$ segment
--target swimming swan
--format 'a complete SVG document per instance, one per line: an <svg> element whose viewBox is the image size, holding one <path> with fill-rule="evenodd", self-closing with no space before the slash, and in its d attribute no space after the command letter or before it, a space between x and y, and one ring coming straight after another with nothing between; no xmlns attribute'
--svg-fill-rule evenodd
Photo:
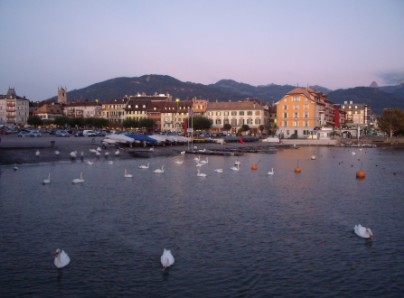
<svg viewBox="0 0 404 298"><path fill-rule="evenodd" d="M133 178L133 175L128 173L126 168L124 172L124 177L127 178Z"/></svg>
<svg viewBox="0 0 404 298"><path fill-rule="evenodd" d="M163 271L169 267L174 264L174 258L170 250L168 250L164 248L163 255L162 253L161 259L161 263L163 267Z"/></svg>
<svg viewBox="0 0 404 298"><path fill-rule="evenodd" d="M54 261L54 265L58 268L62 268L66 266L70 263L70 259L68 255L63 251L65 250L60 250L59 247L56 251Z"/></svg>
<svg viewBox="0 0 404 298"><path fill-rule="evenodd" d="M164 173L164 165L162 165L160 169L156 169L155 168L154 173Z"/></svg>
<svg viewBox="0 0 404 298"><path fill-rule="evenodd" d="M51 180L50 179L51 174L49 172L48 177L49 178L45 178L43 181L43 185L48 184L50 184Z"/></svg>
<svg viewBox="0 0 404 298"><path fill-rule="evenodd" d="M354 231L356 235L362 238L371 238L373 237L373 233L370 228L366 228L364 227L360 224L354 226Z"/></svg>
<svg viewBox="0 0 404 298"><path fill-rule="evenodd" d="M72 180L72 182L73 184L84 183L83 172L80 173L80 178L76 178Z"/></svg>

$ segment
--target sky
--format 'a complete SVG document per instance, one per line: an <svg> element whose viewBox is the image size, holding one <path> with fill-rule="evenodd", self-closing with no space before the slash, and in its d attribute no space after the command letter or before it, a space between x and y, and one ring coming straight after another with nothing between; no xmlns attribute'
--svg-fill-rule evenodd
<svg viewBox="0 0 404 298"><path fill-rule="evenodd" d="M0 0L0 94L6 94L9 87L15 88L17 95L36 101L54 97L57 93L57 88L63 86L68 90L80 89L96 83L118 77L137 77L150 74L169 75L179 80L205 84L213 84L222 79L230 79L255 86L271 84L303 86L318 85L332 89L368 86L375 80L380 87L404 82L404 0L396 0L189 0Z"/></svg>

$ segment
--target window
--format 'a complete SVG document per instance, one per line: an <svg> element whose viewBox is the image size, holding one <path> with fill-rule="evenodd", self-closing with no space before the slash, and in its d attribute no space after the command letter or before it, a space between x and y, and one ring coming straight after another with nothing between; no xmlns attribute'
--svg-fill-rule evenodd
<svg viewBox="0 0 404 298"><path fill-rule="evenodd" d="M216 123L214 124L218 125L221 125L221 119L216 119Z"/></svg>
<svg viewBox="0 0 404 298"><path fill-rule="evenodd" d="M237 119L231 119L231 126L234 126L232 127L237 126Z"/></svg>
<svg viewBox="0 0 404 298"><path fill-rule="evenodd" d="M294 109L296 110L299 109L299 105L294 105Z"/></svg>
<svg viewBox="0 0 404 298"><path fill-rule="evenodd" d="M307 121L305 121L304 124L305 127L309 127L309 122Z"/></svg>
<svg viewBox="0 0 404 298"><path fill-rule="evenodd" d="M293 127L298 127L298 121L293 121Z"/></svg>
<svg viewBox="0 0 404 298"><path fill-rule="evenodd" d="M304 118L308 118L309 117L309 113L307 112L304 113Z"/></svg>
<svg viewBox="0 0 404 298"><path fill-rule="evenodd" d="M296 111L294 114L294 118L298 118L298 113Z"/></svg>
<svg viewBox="0 0 404 298"><path fill-rule="evenodd" d="M260 119L261 120L262 119L256 118L255 120L255 124L258 125L262 124L261 123Z"/></svg>
<svg viewBox="0 0 404 298"><path fill-rule="evenodd" d="M231 114L233 116L237 116L237 112L236 111L232 111Z"/></svg>
<svg viewBox="0 0 404 298"><path fill-rule="evenodd" d="M216 116L221 116L221 112L216 112Z"/></svg>
<svg viewBox="0 0 404 298"><path fill-rule="evenodd" d="M284 110L287 110L287 107L289 106L285 105L283 107Z"/></svg>
<svg viewBox="0 0 404 298"><path fill-rule="evenodd" d="M239 116L244 116L244 111L240 111L239 114Z"/></svg>
<svg viewBox="0 0 404 298"><path fill-rule="evenodd" d="M287 121L283 121L283 127L287 127Z"/></svg>
<svg viewBox="0 0 404 298"><path fill-rule="evenodd" d="M247 119L247 124L249 125L253 124L253 120L250 118Z"/></svg>
<svg viewBox="0 0 404 298"><path fill-rule="evenodd" d="M304 107L305 110L308 110L309 109L309 105L307 104L305 104Z"/></svg>
<svg viewBox="0 0 404 298"><path fill-rule="evenodd" d="M292 100L293 102L297 102L301 100L300 99L299 96L293 96Z"/></svg>
<svg viewBox="0 0 404 298"><path fill-rule="evenodd" d="M287 118L288 117L287 113L283 113L283 118Z"/></svg>
<svg viewBox="0 0 404 298"><path fill-rule="evenodd" d="M247 111L247 116L252 116L253 115L252 111Z"/></svg>
<svg viewBox="0 0 404 298"><path fill-rule="evenodd" d="M258 116L260 115L260 111L255 111L255 115Z"/></svg>

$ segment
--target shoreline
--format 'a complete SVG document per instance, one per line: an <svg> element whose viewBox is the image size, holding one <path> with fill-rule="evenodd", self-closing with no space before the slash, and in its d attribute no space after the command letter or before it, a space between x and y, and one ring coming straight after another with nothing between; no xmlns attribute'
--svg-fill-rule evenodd
<svg viewBox="0 0 404 298"><path fill-rule="evenodd" d="M115 152L118 148L113 145L102 150L101 155L97 157L90 151L102 146L103 137L56 137L52 135L46 135L41 137L31 138L19 138L15 135L2 135L0 145L0 165L5 165L33 163L63 161L64 160L75 160L70 156L70 152L77 151L77 159L92 159L96 158L115 159L125 159L142 158L162 156L173 156L177 155L182 151L193 153L194 148L189 148L188 144L179 145L157 146L153 147L153 153L145 157L136 156L136 154L132 155L130 151L147 151L151 147L119 147L119 156L115 156ZM295 146L321 146L336 147L340 146L347 147L389 147L393 148L397 147L402 148L402 146L395 146L391 143L380 142L376 143L369 140L364 140L359 144L350 139L350 143L345 145L336 140L315 140L293 139L282 139L282 144L265 143L260 141L242 144L243 143L234 142L221 144L215 143L192 143L198 150L203 149L221 151L240 151L245 153L256 152L270 148L285 149ZM38 157L35 153L38 149L40 153ZM60 151L59 155L55 155L55 151ZM105 156L106 151L109 155Z"/></svg>

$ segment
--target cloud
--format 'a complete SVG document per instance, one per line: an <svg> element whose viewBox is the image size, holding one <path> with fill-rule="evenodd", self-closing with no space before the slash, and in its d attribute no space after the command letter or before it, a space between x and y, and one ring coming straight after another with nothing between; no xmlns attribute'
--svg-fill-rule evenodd
<svg viewBox="0 0 404 298"><path fill-rule="evenodd" d="M382 72L377 74L384 82L385 83L389 85L395 85L399 84L404 83L404 71L392 71L388 72Z"/></svg>

